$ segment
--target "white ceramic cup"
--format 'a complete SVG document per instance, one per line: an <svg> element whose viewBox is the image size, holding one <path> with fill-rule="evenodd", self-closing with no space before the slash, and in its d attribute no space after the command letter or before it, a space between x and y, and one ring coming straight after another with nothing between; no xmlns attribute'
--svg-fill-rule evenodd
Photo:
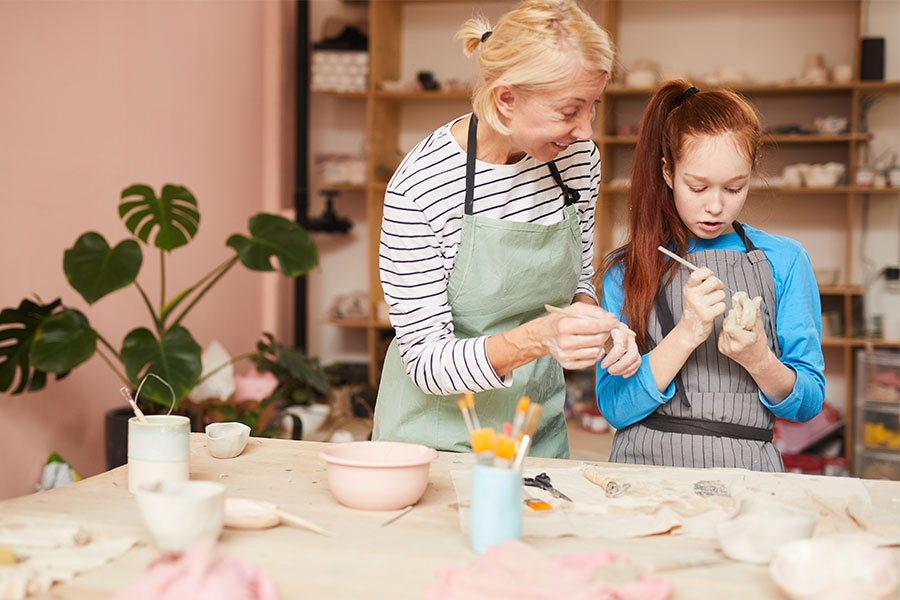
<svg viewBox="0 0 900 600"><path fill-rule="evenodd" d="M189 447L190 421L186 416L166 415L147 415L147 423L143 423L136 417L130 418L128 424L128 490L135 494L139 485L159 481L188 480L190 473L190 452Z"/></svg>
<svg viewBox="0 0 900 600"><path fill-rule="evenodd" d="M157 547L162 550L173 551L186 551L199 541L206 539L217 539L223 529L226 486L215 482L203 481L158 481L139 486L136 492L137 503L144 522L150 532Z"/></svg>

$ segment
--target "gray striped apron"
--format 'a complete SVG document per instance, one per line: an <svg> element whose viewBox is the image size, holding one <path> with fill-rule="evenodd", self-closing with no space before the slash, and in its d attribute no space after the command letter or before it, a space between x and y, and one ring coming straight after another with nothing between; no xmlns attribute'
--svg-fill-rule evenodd
<svg viewBox="0 0 900 600"><path fill-rule="evenodd" d="M713 332L690 356L674 380L676 392L674 397L646 418L616 432L610 458L612 462L688 467L728 467L773 472L784 471L780 454L771 441L775 416L760 402L758 385L744 368L718 351L717 340L722 328L723 316L715 319ZM768 343L777 358L780 354L775 328L775 290L772 270L764 252L753 245L746 235L741 224L736 221L732 225L744 244L746 252L723 250L706 250L690 254L690 261L700 267L707 267L731 289L746 291L750 297L762 296L761 312ZM683 289L691 272L686 267L677 266L674 278L668 287L662 283L648 322L648 343L652 349L674 326L673 316L682 313ZM726 306L731 309L731 300L726 291Z"/></svg>

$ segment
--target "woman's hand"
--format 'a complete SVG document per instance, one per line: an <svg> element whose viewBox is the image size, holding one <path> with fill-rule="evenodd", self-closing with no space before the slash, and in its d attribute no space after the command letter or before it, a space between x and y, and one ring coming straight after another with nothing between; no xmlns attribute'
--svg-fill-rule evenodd
<svg viewBox="0 0 900 600"><path fill-rule="evenodd" d="M581 316L571 316L554 312L543 318L543 325L541 334L546 352L552 356L566 369L581 369L594 365L606 355L608 342L612 342L611 348L617 348L615 340L611 338L611 333L620 323L613 315L595 305L583 302L574 302L565 311Z"/></svg>
<svg viewBox="0 0 900 600"><path fill-rule="evenodd" d="M732 308L725 317L718 341L718 350L724 355L730 358L742 366L752 375L765 367L774 356L769 348L766 334L763 325L760 308L762 299L758 296L750 300L744 292L737 292L732 299Z"/></svg>
<svg viewBox="0 0 900 600"><path fill-rule="evenodd" d="M680 334L688 344L695 348L705 341L712 331L715 318L721 316L726 311L725 296L722 282L714 276L710 269L704 267L693 272L686 283L683 293L683 310L681 318L676 328L680 330Z"/></svg>
<svg viewBox="0 0 900 600"><path fill-rule="evenodd" d="M626 379L635 374L641 365L641 356L635 341L635 333L620 322L615 328L610 331L610 337L605 348L606 354L599 366L606 369L610 375L620 375Z"/></svg>

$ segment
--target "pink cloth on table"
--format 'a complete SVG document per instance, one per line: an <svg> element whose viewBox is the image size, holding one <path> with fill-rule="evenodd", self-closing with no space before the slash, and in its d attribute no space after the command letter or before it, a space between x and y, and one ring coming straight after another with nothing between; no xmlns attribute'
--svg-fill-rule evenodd
<svg viewBox="0 0 900 600"><path fill-rule="evenodd" d="M278 591L271 579L258 567L226 553L224 548L211 541L199 543L183 555L165 554L152 563L147 571L116 594L114 600L279 600Z"/></svg>
<svg viewBox="0 0 900 600"><path fill-rule="evenodd" d="M441 569L434 572L438 580L428 593L427 600L471 600L484 599L497 600L507 598L518 600L555 600L559 598L570 600L665 600L671 596L672 586L670 580L640 576L635 580L604 583L601 577L594 577L597 569L614 562L628 562L627 558L614 553L598 553L550 557L518 540L511 540L491 547L483 554L466 566Z"/></svg>

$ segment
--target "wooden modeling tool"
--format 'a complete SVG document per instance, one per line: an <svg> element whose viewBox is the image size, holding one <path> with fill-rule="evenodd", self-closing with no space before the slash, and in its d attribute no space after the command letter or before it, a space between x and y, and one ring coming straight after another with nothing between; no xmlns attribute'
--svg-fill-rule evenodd
<svg viewBox="0 0 900 600"><path fill-rule="evenodd" d="M527 410L530 403L530 398L527 396L522 396L519 401L518 401L510 435L513 439L517 439L520 431L524 423Z"/></svg>
<svg viewBox="0 0 900 600"><path fill-rule="evenodd" d="M224 523L226 527L245 529L266 529L284 523L289 523L315 532L324 535L332 535L328 531L308 521L290 513L281 510L278 506L268 502L242 498L225 498Z"/></svg>
<svg viewBox="0 0 900 600"><path fill-rule="evenodd" d="M571 311L567 308L565 309L554 306L553 305L545 304L545 310L565 315L569 317L590 320L599 320L592 316L578 313ZM616 327L635 337L636 334L622 322Z"/></svg>
<svg viewBox="0 0 900 600"><path fill-rule="evenodd" d="M691 263L683 258L672 252L662 246L658 246L658 250L667 256L687 267L690 271L696 271L700 268ZM723 288L728 291L732 294L736 293L728 287L724 285L723 281Z"/></svg>
<svg viewBox="0 0 900 600"><path fill-rule="evenodd" d="M138 406L127 388L123 386L119 391L128 402L131 406L136 416L140 422L145 424L149 422L148 421L143 413Z"/></svg>
<svg viewBox="0 0 900 600"><path fill-rule="evenodd" d="M394 522L409 512L414 508L414 505L410 505L403 509L397 514L387 520L381 524L381 527L384 527Z"/></svg>
<svg viewBox="0 0 900 600"><path fill-rule="evenodd" d="M468 408L473 426L474 430L482 429L476 413L475 408L474 398L474 394L470 392L466 392L465 397L466 403Z"/></svg>

